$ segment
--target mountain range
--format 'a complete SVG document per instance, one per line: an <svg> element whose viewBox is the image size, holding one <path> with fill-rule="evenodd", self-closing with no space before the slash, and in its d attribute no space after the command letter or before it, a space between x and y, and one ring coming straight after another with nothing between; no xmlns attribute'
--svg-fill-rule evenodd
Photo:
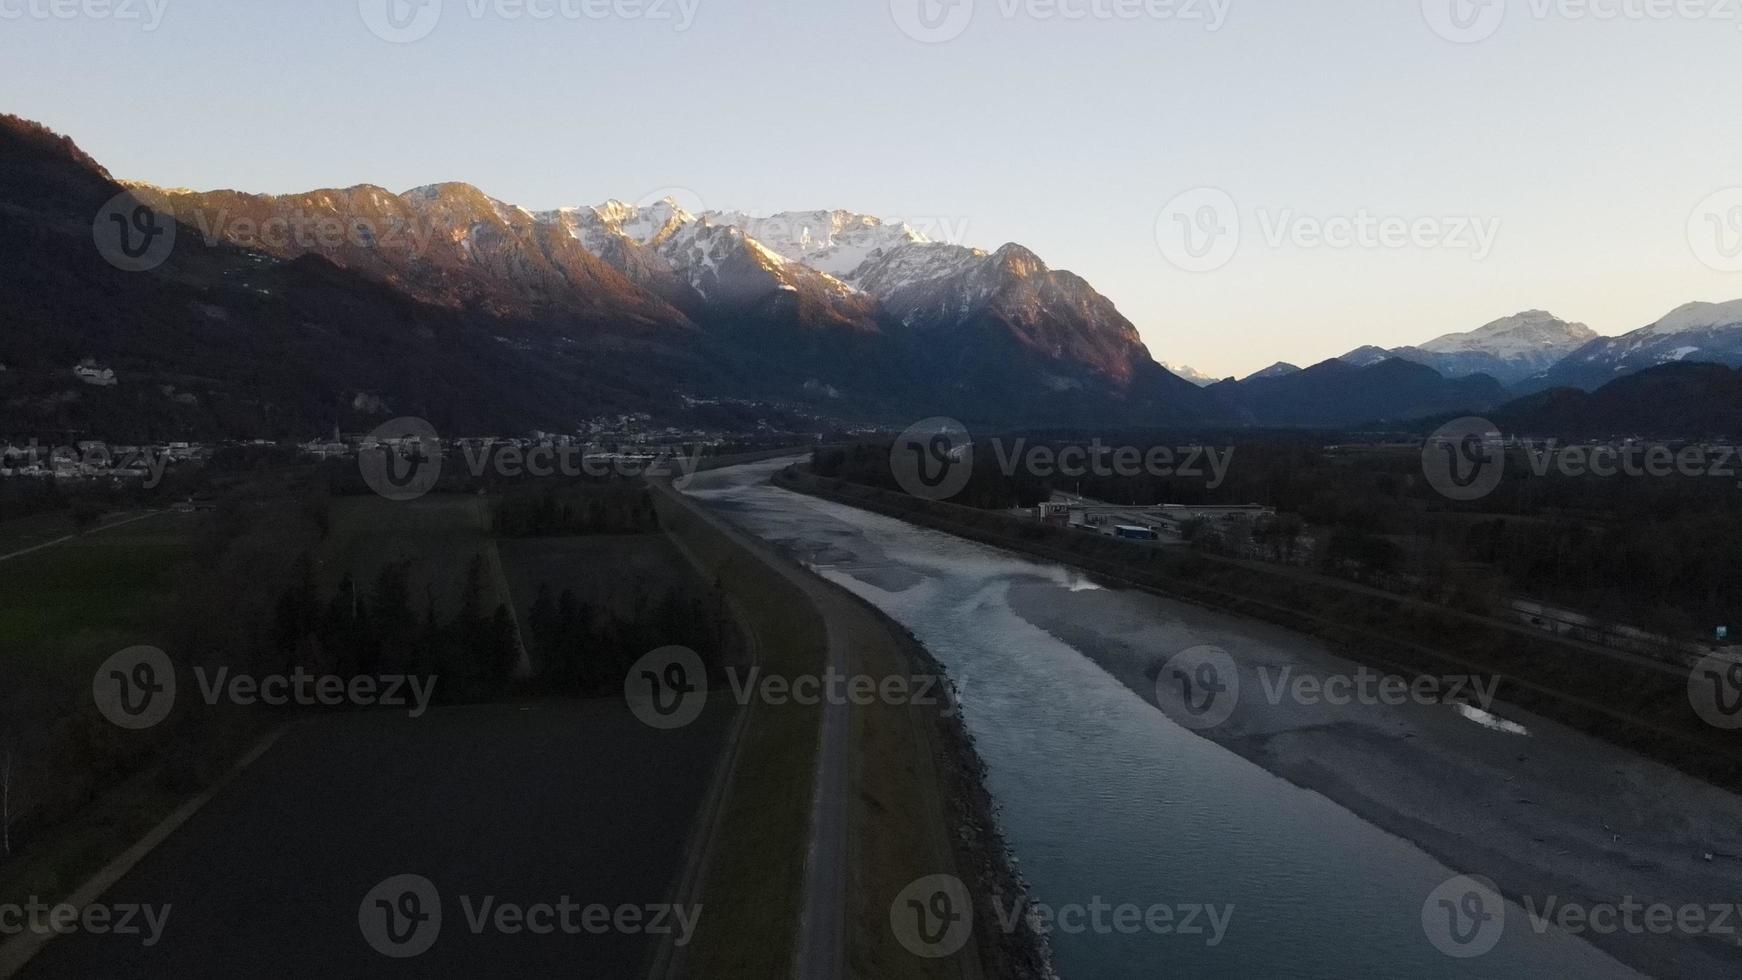
<svg viewBox="0 0 1742 980"><path fill-rule="evenodd" d="M1304 370L1283 363L1243 380L1219 381L1157 363L1129 320L1087 282L1014 243L989 251L933 240L910 226L840 209L757 216L721 210L690 214L672 200L529 211L457 182L397 193L369 184L283 196L161 188L118 181L68 139L17 117L0 117L0 298L11 315L0 341L0 434L165 438L177 436L296 437L340 427L359 431L394 415L422 415L450 432L568 431L595 416L643 412L660 421L731 428L889 425L937 414L998 426L1227 424L1346 426L1501 406L1518 386L1588 385L1678 358L1742 364L1742 304L1693 304L1626 338L1600 339L1587 328L1536 310L1407 349L1366 348ZM133 274L102 258L106 221L141 204L166 217L176 244L158 268Z"/></svg>
<svg viewBox="0 0 1742 980"><path fill-rule="evenodd" d="M1391 357L1432 367L1450 379L1485 374L1509 387L1541 373L1599 336L1582 323L1570 323L1538 309L1498 320L1473 331L1446 335L1417 346L1391 349L1364 346L1341 356L1339 360L1358 366L1369 366Z"/></svg>
<svg viewBox="0 0 1742 980"><path fill-rule="evenodd" d="M1721 303L1696 302L1679 307L1658 321L1618 337L1596 337L1539 373L1525 380L1518 387L1521 392L1543 391L1562 386L1592 391L1625 376L1662 365L1686 362L1742 366L1742 300Z"/></svg>

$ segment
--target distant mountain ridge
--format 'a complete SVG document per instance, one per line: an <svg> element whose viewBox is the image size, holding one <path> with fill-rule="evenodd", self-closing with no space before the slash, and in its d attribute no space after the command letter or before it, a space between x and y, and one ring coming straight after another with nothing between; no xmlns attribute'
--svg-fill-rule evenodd
<svg viewBox="0 0 1742 980"><path fill-rule="evenodd" d="M573 370L579 380L610 364L609 381L540 400L539 423L560 431L596 409L633 408L667 418L698 402L737 399L833 419L897 423L937 413L1002 424L1084 423L1156 424L1227 417L1224 406L1155 363L1131 322L1081 277L1051 269L1033 252L1014 244L989 252L930 240L907 226L845 211L796 212L764 218L720 211L691 216L670 200L639 208L617 202L538 213L496 199L468 184L447 182L396 194L371 184L280 196L128 186L132 196L176 217L181 230L173 257L160 271L123 280L127 292L172 281L197 293L317 262L465 326L469 337L540 374ZM16 242L53 230L62 246L90 250L91 219L121 187L70 142L38 126L10 119L0 126L0 152L27 145L33 150L29 181L0 179L0 206L29 225ZM432 365L420 392L371 392L366 376L340 383L347 364L373 363L382 351L355 351L295 379L303 405L355 403L395 410L433 397L442 380ZM60 307L90 298L49 291L28 297L43 322L65 323L57 359L117 359L118 349L91 311ZM121 391L152 399L135 382L178 373L179 343L139 327L142 346L121 374ZM237 346L201 384L245 400L249 388L232 384L253 353ZM337 326L325 312L285 336L281 364L300 364L301 349ZM45 410L8 416L78 428L78 413ZM294 426L326 431L332 422L304 408ZM44 365L30 383L49 391L63 369ZM20 352L0 359L37 370L39 360ZM241 311L219 302L211 314L236 321ZM56 181L82 186L51 202ZM505 412L502 426L525 424L528 417ZM175 396L208 404L200 393L178 390ZM26 251L17 260L27 271L36 259ZM75 400L91 397L75 388L62 392Z"/></svg>
<svg viewBox="0 0 1742 980"><path fill-rule="evenodd" d="M1189 366L1171 364L1163 361L1162 366L1177 376L1201 387L1207 387L1223 380L1201 372Z"/></svg>
<svg viewBox="0 0 1742 980"><path fill-rule="evenodd" d="M1387 349L1368 346L1350 352L1339 359L1358 366L1368 366L1393 357L1432 367L1451 379L1484 373L1509 386L1542 372L1599 336L1585 324L1568 322L1542 310L1532 310L1494 321L1471 332L1447 334L1418 346Z"/></svg>
<svg viewBox="0 0 1742 980"><path fill-rule="evenodd" d="M1723 303L1695 302L1676 308L1660 320L1619 337L1597 337L1519 386L1526 391L1540 391L1563 386L1592 391L1624 376L1669 363L1713 363L1733 367L1742 366L1742 299Z"/></svg>
<svg viewBox="0 0 1742 980"><path fill-rule="evenodd" d="M1481 374L1451 380L1432 368L1393 357L1360 367L1337 358L1302 370L1221 382L1207 390L1238 411L1242 423L1275 427L1298 426L1341 428L1376 423L1399 423L1448 411L1479 412L1505 402L1508 393L1497 380Z"/></svg>
<svg viewBox="0 0 1742 980"><path fill-rule="evenodd" d="M12 325L0 337L0 401L4 431L208 433L284 436L328 431L335 420L359 430L392 414L422 414L451 429L568 431L595 414L642 411L658 419L778 419L889 425L938 414L998 426L1231 424L1339 427L1497 408L1512 395L1563 385L1591 389L1639 370L1680 361L1742 364L1742 303L1691 304L1624 338L1598 338L1586 327L1534 310L1406 349L1365 348L1304 370L1282 362L1242 380L1217 380L1157 363L1130 320L1087 282L1014 243L989 251L933 240L908 225L843 210L690 214L672 200L530 211L455 182L395 193L370 184L281 196L121 185L70 140L15 117L0 117L0 221L7 275L0 288ZM159 271L121 274L93 248L93 216L122 191L177 217L177 248ZM114 370L118 383L101 389L79 383L72 366L90 361Z"/></svg>

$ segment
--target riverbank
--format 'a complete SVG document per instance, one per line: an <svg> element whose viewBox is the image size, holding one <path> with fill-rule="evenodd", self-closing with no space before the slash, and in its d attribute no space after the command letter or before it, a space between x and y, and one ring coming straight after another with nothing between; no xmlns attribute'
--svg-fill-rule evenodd
<svg viewBox="0 0 1742 980"><path fill-rule="evenodd" d="M1282 675L1323 679L1357 673L1367 658L1342 656L1341 647L1281 626L1254 621L1245 610L1222 611L1205 602L1170 603L1171 628L1227 648L1241 667L1244 696L1228 723L1203 735L1266 770L1328 799L1371 824L1412 843L1447 867L1492 878L1515 903L1507 912L1507 930L1533 930L1523 902L1539 908L1551 899L1588 908L1632 899L1675 906L1736 902L1734 884L1742 867L1742 803L1735 796L1501 699L1492 708L1524 733L1486 728L1444 704L1338 706L1264 697L1265 685ZM1080 595L1070 617L1048 617L1037 585L1032 595L1014 591L1008 600L1030 623L1078 649L1153 706L1156 671L1174 649L1157 650L1154 601L1137 592L1110 590ZM1733 976L1739 965L1733 938L1611 934L1586 936L1599 948L1647 975Z"/></svg>
<svg viewBox="0 0 1742 980"><path fill-rule="evenodd" d="M1012 901L1030 894L1029 886L1016 869L1014 855L999 826L996 805L986 785L986 765L964 723L953 683L948 681L948 670L927 651L911 632L859 596L848 594L876 622L883 635L885 651L898 654L898 670L884 670L883 676L943 677L950 686L946 704L890 710L891 717L906 712L909 728L930 745L931 783L940 789L932 819L941 819L941 826L948 833L955 871L974 896L1010 896ZM992 902L975 902L974 934L982 976L1002 980L1042 980L1056 976L1045 937L1026 928L1006 931ZM888 903L871 902L862 910L869 927L888 928ZM902 842L892 839L887 843L897 849ZM867 663L875 677L877 666Z"/></svg>
<svg viewBox="0 0 1742 980"><path fill-rule="evenodd" d="M1504 700L1728 790L1742 793L1742 743L1703 722L1689 706L1686 671L1652 659L1554 637L1524 626L1296 569L1201 554L1186 548L1161 548L1022 521L1009 516L818 477L791 467L773 476L778 486L1047 561L1076 567L1109 583L1285 626L1347 651L1354 659L1406 675L1460 672L1494 678Z"/></svg>
<svg viewBox="0 0 1742 980"><path fill-rule="evenodd" d="M846 812L846 960L851 975L972 978L1043 978L1051 975L1043 940L1027 930L1002 931L990 906L976 905L975 941L954 957L923 961L901 946L890 928L890 905L911 882L934 874L952 874L988 894L1025 894L998 829L993 803L981 780L985 768L951 704L888 704L850 706ZM767 674L791 677L822 670L825 644L843 647L851 674L873 678L943 676L943 671L901 627L868 604L811 573L787 555L727 528L703 505L662 486L663 516L681 524L730 592L746 594L750 628L770 644L791 646L790 653L767 661ZM724 900L736 906L747 884L769 877L756 871L755 856L781 846L782 880L792 881L792 837L770 833L766 807L773 806L791 826L793 798L808 797L816 755L817 708L757 708L722 828L716 866L709 869L704 894L710 907ZM736 966L791 948L797 890L772 905L743 904L755 917L744 928L767 941L749 941L735 929L697 939L703 949L691 965ZM685 491L705 489L707 479L699 476ZM774 765L769 750L793 756Z"/></svg>

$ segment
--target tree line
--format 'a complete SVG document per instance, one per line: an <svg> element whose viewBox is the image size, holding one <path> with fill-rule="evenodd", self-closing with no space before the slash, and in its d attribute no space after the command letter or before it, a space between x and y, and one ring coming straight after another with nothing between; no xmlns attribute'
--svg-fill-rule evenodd
<svg viewBox="0 0 1742 980"><path fill-rule="evenodd" d="M322 594L316 583L313 560L306 554L297 561L296 580L277 603L273 632L275 649L286 672L300 668L312 674L350 679L361 676L405 675L438 677L437 700L448 702L480 700L501 694L513 679L521 646L508 606L486 607L484 557L475 555L468 565L458 610L444 616L432 591L419 603L411 590L411 562L388 563L366 587L348 572L331 593Z"/></svg>

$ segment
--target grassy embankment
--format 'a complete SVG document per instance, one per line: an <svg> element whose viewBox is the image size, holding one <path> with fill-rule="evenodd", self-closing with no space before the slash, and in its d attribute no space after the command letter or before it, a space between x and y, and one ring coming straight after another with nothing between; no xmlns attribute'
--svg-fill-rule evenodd
<svg viewBox="0 0 1742 980"><path fill-rule="evenodd" d="M890 906L899 892L921 876L957 874L978 894L1015 894L1019 886L1007 866L977 756L945 696L940 702L855 704L849 709L847 962L850 975L917 977L1039 976L1037 946L1022 937L1003 936L985 904L972 946L948 960L921 960L900 946L889 926ZM728 916L703 925L692 975L784 975L789 968L802 894L802 871L820 715L817 708L758 705L753 711L716 858L704 891L710 909L728 906ZM712 569L735 595L760 646L763 673L790 678L823 670L826 634L816 603L821 600L847 647L847 673L881 682L888 677L942 679L943 671L910 636L869 605L820 581L810 596L769 564L786 558L759 556L694 515L687 503L662 498L661 521Z"/></svg>
<svg viewBox="0 0 1742 980"><path fill-rule="evenodd" d="M754 708L746 726L717 829L719 845L712 850L701 891L706 910L686 957L690 976L783 976L790 973L804 891L803 882L813 777L821 709L790 705L772 709ZM747 621L742 624L764 672L786 676L821 673L826 639L823 622L796 586L662 490L655 493L661 524L723 587Z"/></svg>

